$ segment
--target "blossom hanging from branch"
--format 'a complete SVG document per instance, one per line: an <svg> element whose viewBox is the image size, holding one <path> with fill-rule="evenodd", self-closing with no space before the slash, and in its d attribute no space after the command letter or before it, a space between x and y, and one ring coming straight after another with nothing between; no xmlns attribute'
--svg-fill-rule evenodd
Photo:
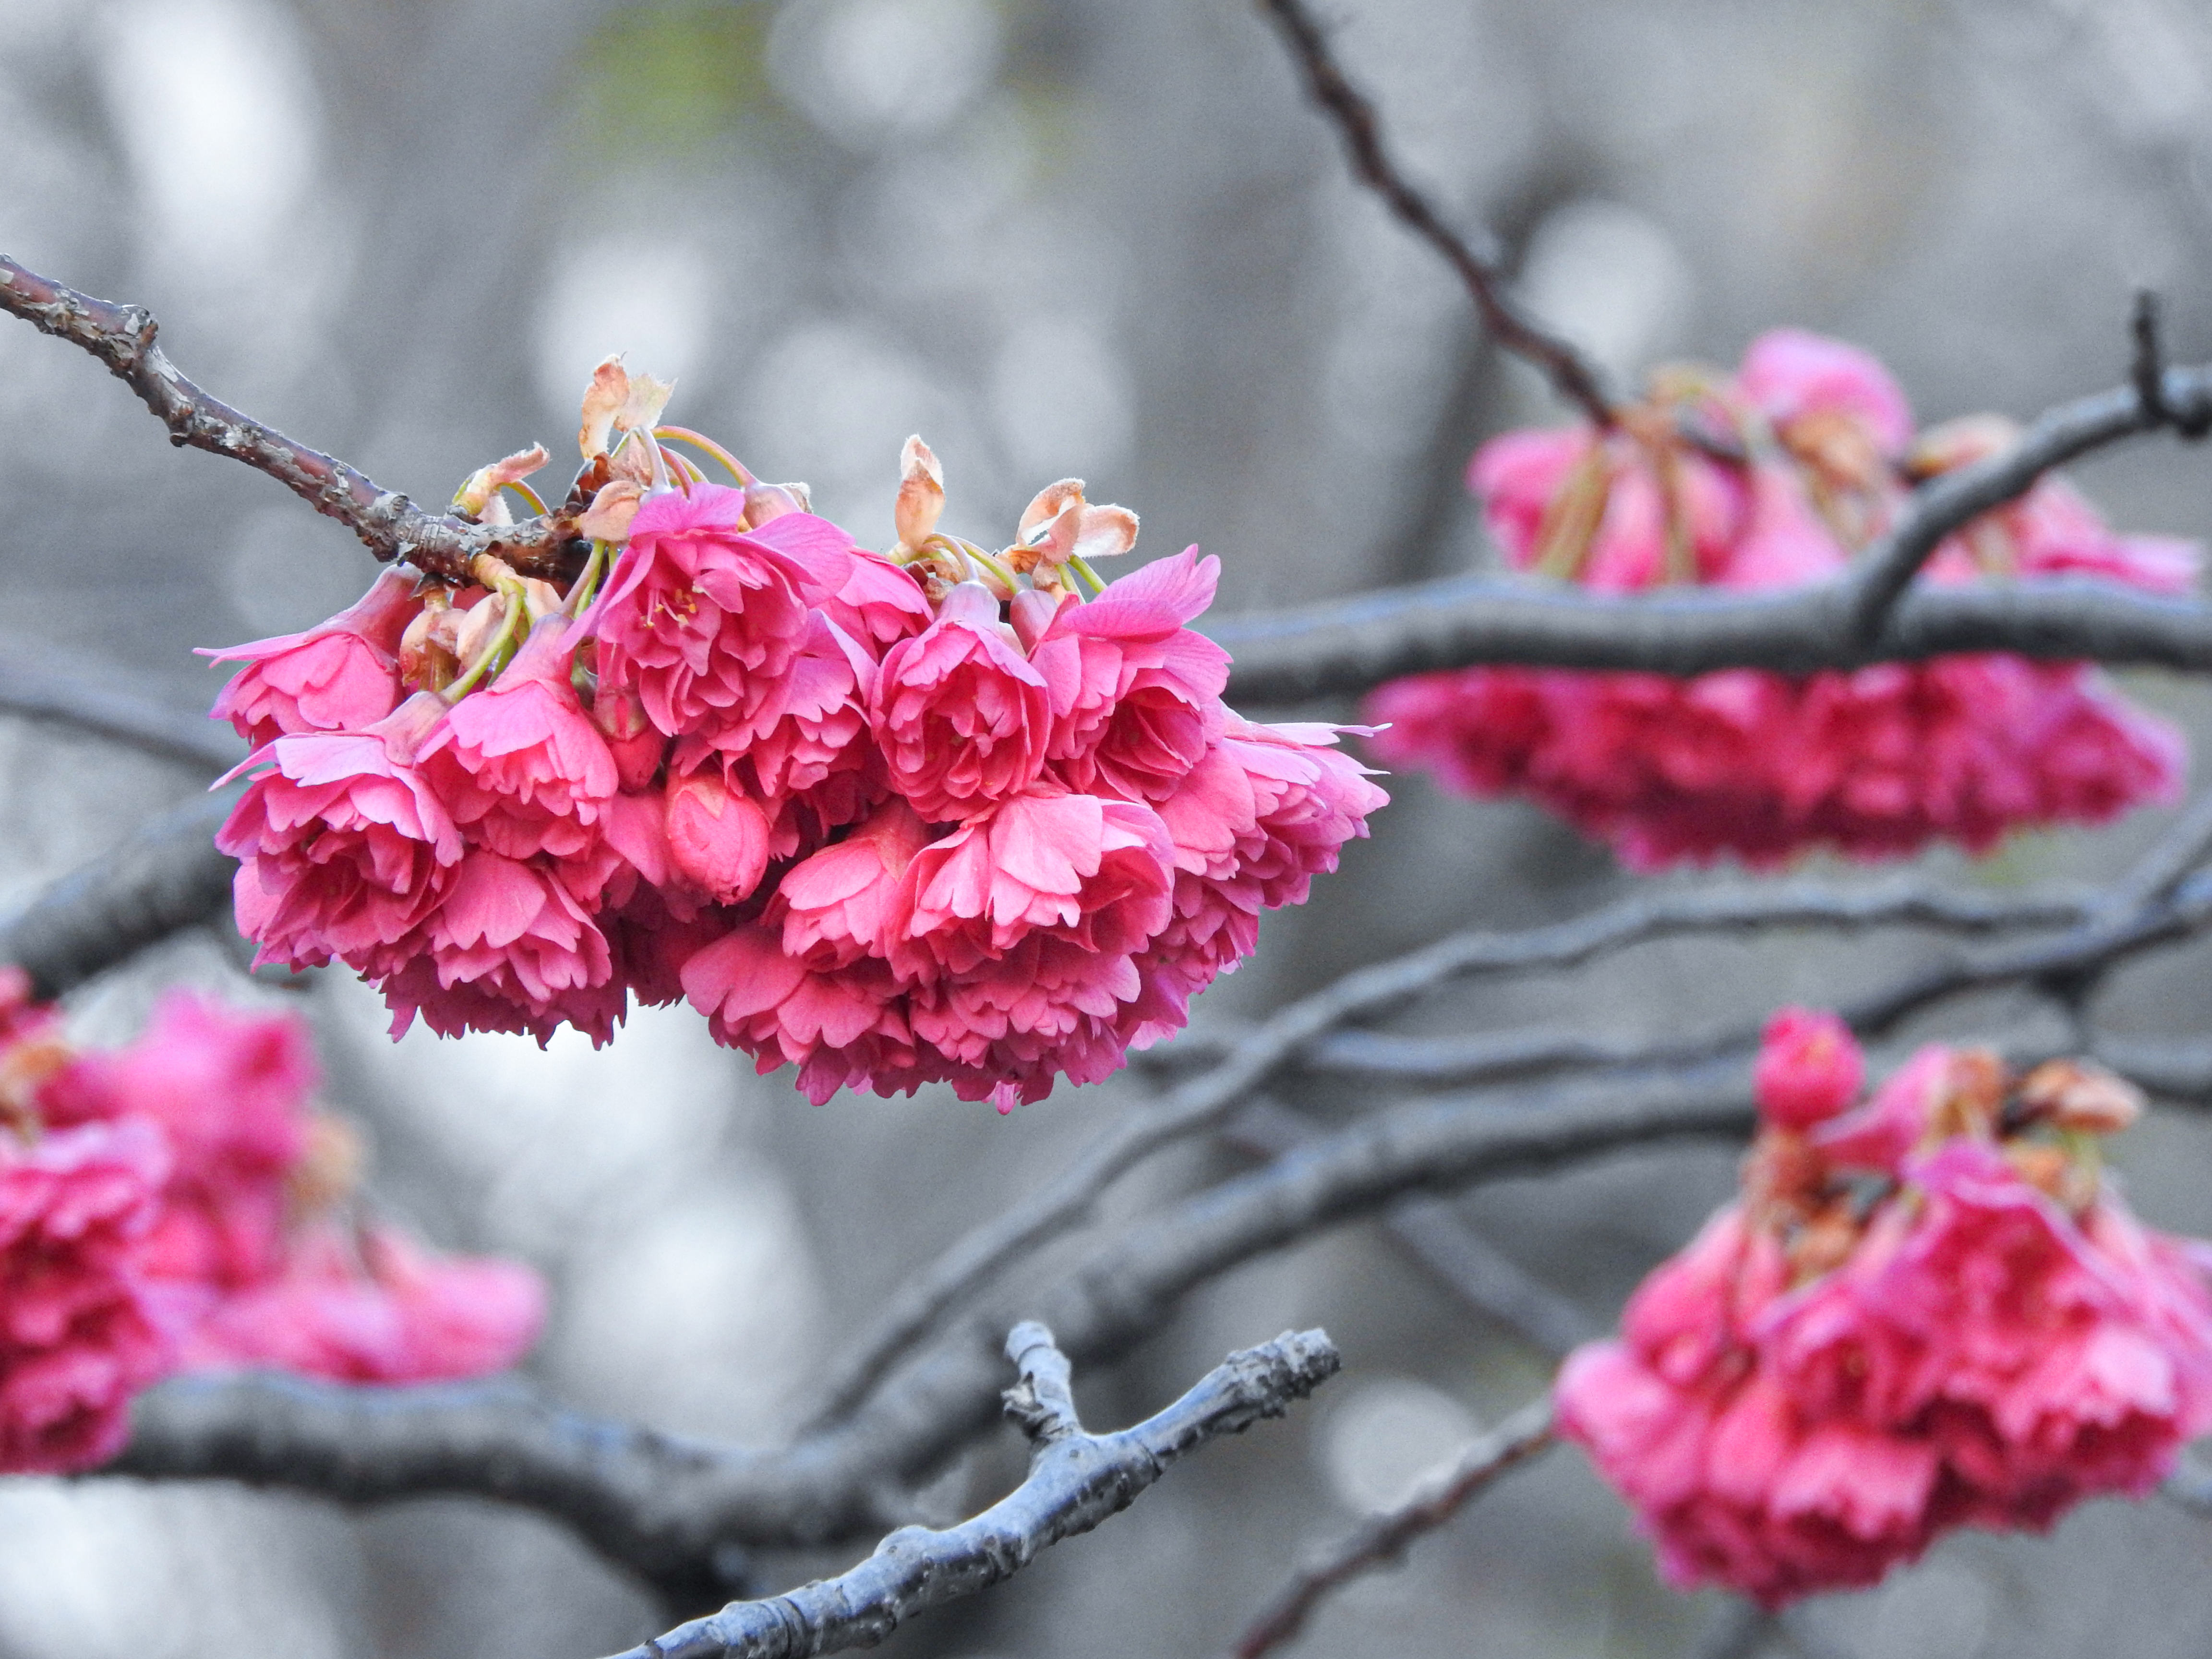
<svg viewBox="0 0 2212 1659"><path fill-rule="evenodd" d="M2015 1076L1989 1050L1925 1047L1859 1106L1856 1045L1839 1022L1791 1009L1771 1025L1756 1073L1763 1127L1745 1164L1742 1197L1715 1215L1691 1246L1654 1272L1628 1304L1620 1340L1587 1346L1571 1357L1556 1389L1559 1432L1585 1446L1656 1544L1662 1573L1677 1587L1723 1584L1775 1607L1817 1590L1869 1584L1955 1526L2041 1530L2087 1496L2145 1493L2172 1469L2182 1443L2212 1426L2212 1299L2192 1243L2148 1231L2128 1212L2101 1168L2101 1138L2133 1121L2139 1102L2131 1086L2081 1063L2056 1060Z"/></svg>
<svg viewBox="0 0 2212 1659"><path fill-rule="evenodd" d="M1255 726L1222 703L1228 655L1188 626L1212 602L1218 564L1189 550L1108 585L1093 564L1134 547L1138 519L1065 479L1040 492L999 552L942 532L943 468L917 437L904 450L891 553L874 554L809 510L803 485L763 485L718 445L660 421L670 388L608 362L585 397L581 469L562 509L599 539L566 592L482 557L467 583L386 577L362 604L308 633L218 653L248 663L216 710L261 745L244 768L254 780L219 840L241 860L237 917L266 960L299 967L340 959L380 983L398 1024L550 1034L565 1023L606 1042L629 1003L688 1000L765 1069L792 1063L817 1101L848 1085L891 1092L938 1081L1000 1106L1041 1098L1060 1077L1094 1082L1185 1021L1188 999L1254 950L1261 911L1298 901L1385 798L1324 727ZM458 506L489 514L538 457L530 451L471 476ZM710 484L687 451L719 461L733 483Z"/></svg>
<svg viewBox="0 0 2212 1659"><path fill-rule="evenodd" d="M1944 838L1985 853L2014 826L2102 820L2178 793L2185 758L2179 731L2123 701L2090 665L1987 653L1801 677L1740 669L1677 680L1650 674L1488 666L1412 677L1381 688L1368 702L1369 718L1390 726L1375 746L1392 763L1427 767L1462 793L1525 794L1612 845L1638 870L1733 855L1763 868L1814 845L1869 859L1898 858ZM1519 568L1613 594L1688 584L1747 592L1802 586L1833 577L1894 523L1913 481L1947 475L2005 449L2010 428L1984 417L1914 435L1904 397L1881 366L1851 347L1788 330L1757 340L1734 376L1688 368L1659 371L1645 403L1621 410L1614 430L1517 431L1486 444L1469 470L1492 534ZM1927 568L1929 582L1951 587L2089 573L2154 593L2185 592L2195 580L2198 550L2172 538L2115 536L2070 485L2051 477L1945 540Z"/></svg>
<svg viewBox="0 0 2212 1659"><path fill-rule="evenodd" d="M123 1447L132 1396L171 1373L273 1367L339 1381L395 1382L470 1377L511 1367L536 1338L544 1311L543 1285L519 1263L435 1256L396 1230L357 1215L350 1198L358 1148L343 1122L308 1109L318 1076L305 1024L295 1017L236 1013L185 993L166 997L140 1039L118 1051L78 1052L64 1039L56 1014L28 1000L24 975L9 969L0 988L0 1471L65 1471L98 1466Z"/></svg>

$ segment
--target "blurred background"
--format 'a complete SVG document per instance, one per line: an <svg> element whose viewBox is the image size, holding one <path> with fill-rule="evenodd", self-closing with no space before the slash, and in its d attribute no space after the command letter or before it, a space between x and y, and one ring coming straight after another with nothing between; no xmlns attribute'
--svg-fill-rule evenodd
<svg viewBox="0 0 2212 1659"><path fill-rule="evenodd" d="M1070 472L1145 515L1143 556L1197 543L1224 559L1224 613L1451 573L1488 559L1460 471L1481 436L1556 414L1534 378L1486 347L1449 274L1352 186L1270 30L1244 0L0 0L0 248L76 288L153 307L174 361L216 395L429 502L485 460L543 439L562 465L584 378L606 352L681 383L672 409L875 544L887 544L899 441L920 430L945 465L949 528L997 545L1034 489ZM2212 12L2179 0L1335 0L1341 48L1413 173L1510 248L1528 300L1629 386L1656 359L1733 360L1759 329L1787 322L1844 335L1882 356L1929 421L1987 407L2020 415L2121 379L2131 290L2163 289L2179 356L2212 352ZM941 1097L808 1105L674 1010L642 1013L614 1046L386 1036L376 997L339 975L284 993L249 982L213 934L182 939L76 1000L87 1041L127 1037L161 985L185 981L308 1010L321 1036L330 1098L370 1129L376 1201L447 1245L525 1256L556 1287L536 1375L577 1407L695 1433L772 1440L805 1419L813 1380L903 1277L1148 1097L1142 1077L1060 1095L1007 1119ZM1544 1386L1544 1344L1474 1312L1364 1225L1249 1266L1204 1291L1131 1359L1082 1383L1095 1425L1152 1411L1233 1346L1325 1323L1350 1364L1312 1406L1181 1468L1132 1511L998 1590L901 1632L891 1652L971 1659L1216 1652L1297 1557ZM20 1480L0 1483L0 1656L185 1659L253 1645L304 1659L585 1659L659 1629L660 1608L547 1522L456 1499L356 1515L283 1495ZM4 649L198 708L216 685L189 649L306 627L356 596L373 567L350 538L247 470L179 451L94 361L11 321L0 328ZM1353 1656L1695 1653L1729 1609L1661 1589L1623 1512L1574 1453L1559 1453L1329 1607L1304 1650ZM1957 1537L1879 1591L1810 1603L1787 1641L1838 1656L2200 1652L2212 1604L2212 1527L2165 1507L2096 1504L2044 1541ZM1457 925L1528 925L1626 891L1609 856L1527 808L1460 803L1404 777L1367 842L1200 1012L1226 1022ZM1480 986L1420 1011L1425 1030L1542 1026L1636 1036L1733 1025L1790 998L1834 1003L1926 945L1774 938L1644 947L1589 974ZM1484 1240L1551 1289L1553 1332L1609 1325L1632 1284L1731 1188L1729 1152L1661 1152L1475 1194L1455 1206ZM15 902L204 780L70 732L0 718L0 903ZM2079 475L2122 528L2202 534L2212 519L2205 453L2154 441ZM2136 1206L2156 1225L2212 1231L2212 1134L2166 1113L2121 1143ZM1962 884L2104 877L2149 842L2161 813L2095 833L2019 836L1992 861L1929 860ZM2196 952L2124 975L2100 1011L2119 1029L2203 1030L2209 962ZM956 1463L930 1494L948 1516L986 1503L1019 1475L1011 1434ZM1232 1146L1187 1149L1131 1181L1121 1212L1240 1166ZM2205 686L2131 673L2129 690L2212 738ZM1948 1013L1944 1030L2036 1036L1996 997ZM852 1553L760 1562L771 1586L840 1568ZM1310 1088L1288 1104L1324 1120L1382 1103Z"/></svg>

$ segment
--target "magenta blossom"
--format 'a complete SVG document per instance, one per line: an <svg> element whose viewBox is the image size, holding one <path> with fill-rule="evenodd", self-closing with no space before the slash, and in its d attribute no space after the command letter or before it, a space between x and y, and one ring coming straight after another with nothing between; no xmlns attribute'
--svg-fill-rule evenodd
<svg viewBox="0 0 2212 1659"><path fill-rule="evenodd" d="M1194 547L1176 558L1160 560L1110 585L1097 602L1061 606L1030 654L1051 689L1054 725L1049 756L1055 773L1069 787L1147 801L1163 799L1194 767L1222 726L1229 656L1221 647L1185 626L1212 603L1218 577L1218 560L1198 558Z"/></svg>
<svg viewBox="0 0 2212 1659"><path fill-rule="evenodd" d="M1052 730L1049 692L1042 677L1001 631L996 599L979 583L961 583L947 594L938 621L921 634L893 646L884 659L870 700L871 720L892 785L929 822L952 822L972 816L1028 787L1042 772Z"/></svg>
<svg viewBox="0 0 2212 1659"><path fill-rule="evenodd" d="M362 971L372 971L434 910L464 844L443 804L412 765L414 745L445 710L438 697L418 693L380 724L360 734L285 737L257 754L252 764L262 768L216 836L217 848L243 861L235 880L238 927L259 945L257 960L300 968L326 963L335 956Z"/></svg>
<svg viewBox="0 0 2212 1659"><path fill-rule="evenodd" d="M286 734L361 730L389 714L400 697L398 653L401 635L421 605L412 577L395 569L381 573L365 596L345 611L304 632L198 653L218 661L242 661L246 665L218 693L210 717L228 720L257 749Z"/></svg>
<svg viewBox="0 0 2212 1659"><path fill-rule="evenodd" d="M493 684L462 698L417 748L416 762L471 841L510 858L573 856L589 847L600 810L620 785L617 766L604 736L583 709L570 677L576 642L571 621L557 613L537 622L522 649Z"/></svg>
<svg viewBox="0 0 2212 1659"><path fill-rule="evenodd" d="M1835 1116L1857 1100L1864 1079L1863 1054L1850 1029L1837 1015L1793 1006L1779 1010L1766 1024L1754 1070L1754 1091L1762 1120L1778 1127L1802 1131Z"/></svg>
<svg viewBox="0 0 2212 1659"><path fill-rule="evenodd" d="M1561 1433L1583 1445L1655 1541L1663 1574L1678 1587L1722 1584L1774 1607L1819 1590L1870 1584L1954 1526L2041 1530L2084 1497L2144 1493L2170 1470L2183 1443L2212 1427L2212 1291L2187 1244L2142 1229L2100 1176L2091 1135L2126 1121L2124 1086L2067 1061L2013 1079L1993 1053L1929 1048L1885 1085L1868 1107L1829 1121L1809 1142L1786 1127L1766 1129L1747 1163L1743 1200L1722 1210L1686 1250L1656 1270L1630 1301L1619 1340L1585 1346L1567 1361L1555 1393Z"/></svg>
<svg viewBox="0 0 2212 1659"><path fill-rule="evenodd" d="M774 692L805 634L809 573L804 563L742 526L744 501L742 491L696 483L687 492L665 492L647 498L630 523L629 540L595 608L602 682L635 691L653 723L668 736L743 732Z"/></svg>
<svg viewBox="0 0 2212 1659"><path fill-rule="evenodd" d="M183 1341L182 1368L191 1372L270 1368L345 1382L394 1384L465 1379L509 1369L529 1350L543 1325L546 1291L538 1274L519 1263L496 1259L438 1256L389 1229L370 1229L354 1235L325 1223L298 1238L283 1273L246 1293L224 1299L189 1330Z"/></svg>
<svg viewBox="0 0 2212 1659"><path fill-rule="evenodd" d="M159 1130L143 1121L91 1124L47 1134L32 1147L0 1142L0 1469L10 1473L64 1473L94 1468L119 1452L129 1434L128 1407L134 1395L164 1375L172 1362L169 1347L139 1287L139 1256L155 1219L168 1157Z"/></svg>

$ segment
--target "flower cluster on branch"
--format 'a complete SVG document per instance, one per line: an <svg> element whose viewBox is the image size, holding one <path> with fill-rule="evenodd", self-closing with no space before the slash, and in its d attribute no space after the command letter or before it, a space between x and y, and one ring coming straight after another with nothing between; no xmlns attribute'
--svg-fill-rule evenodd
<svg viewBox="0 0 2212 1659"><path fill-rule="evenodd" d="M344 1382L399 1382L473 1376L510 1366L533 1341L544 1316L544 1289L532 1272L509 1261L439 1258L395 1229L349 1213L357 1146L342 1121L308 1109L318 1076L304 1024L295 1017L240 1015L185 993L167 997L142 1037L121 1050L81 1052L64 1041L55 1012L29 1000L26 976L12 967L0 975L0 1469L53 1471L95 1467L122 1448L132 1397L167 1374L272 1366Z"/></svg>
<svg viewBox="0 0 2212 1659"><path fill-rule="evenodd" d="M1940 838L1984 852L2016 825L2097 821L2179 793L2185 750L2179 729L2124 702L2090 665L1986 653L1797 677L1747 668L1689 678L1496 666L1420 676L1385 685L1368 701L1377 752L1395 764L1427 766L1461 792L1526 794L1613 845L1632 867L1648 870L1729 854L1762 868L1820 844L1867 860L1905 856ZM1612 594L1678 584L1756 592L1834 580L1904 512L1907 487L2002 453L2013 434L1986 416L1915 434L1903 394L1880 365L1854 348L1789 330L1755 341L1735 374L1661 370L1647 401L1624 410L1614 429L1514 432L1484 446L1469 470L1492 533L1518 568ZM1936 548L1926 579L1941 586L2091 574L2153 593L2178 594L2194 586L2198 550L2174 538L2116 536L2069 484L2046 477L2016 500L1968 523Z"/></svg>
<svg viewBox="0 0 2212 1659"><path fill-rule="evenodd" d="M237 916L265 960L301 967L339 959L380 982L402 1029L418 1015L437 1031L582 1030L605 1042L629 1003L689 1000L765 1070L792 1063L817 1101L848 1085L892 1093L934 1081L1001 1106L1040 1098L1060 1077L1093 1082L1186 1021L1188 999L1252 951L1261 910L1297 902L1385 798L1324 727L1257 726L1222 703L1227 655L1187 626L1212 601L1218 566L1189 550L1107 586L1090 563L1134 544L1135 515L1086 503L1078 480L1041 491L999 555L939 532L942 473L918 439L907 447L892 555L866 551L787 486L708 484L672 446L696 435L655 425L665 390L608 364L587 400L575 504L601 539L592 564L565 595L484 559L471 586L415 582L388 573L360 604L307 633L212 653L246 663L216 706L255 744L249 787L217 841L240 859ZM543 459L539 451L485 469L462 493L473 508Z"/></svg>

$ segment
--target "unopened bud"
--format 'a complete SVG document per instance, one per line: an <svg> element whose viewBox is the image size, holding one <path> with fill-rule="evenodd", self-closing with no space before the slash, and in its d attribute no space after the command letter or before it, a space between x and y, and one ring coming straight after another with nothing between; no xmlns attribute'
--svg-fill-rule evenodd
<svg viewBox="0 0 2212 1659"><path fill-rule="evenodd" d="M650 723L635 694L625 689L601 683L592 701L591 717L605 738L616 762L621 790L634 793L644 788L658 770L665 751L668 739Z"/></svg>
<svg viewBox="0 0 2212 1659"><path fill-rule="evenodd" d="M1011 605L1011 622L1024 651L1033 650L1064 605L1072 602L1073 596L1063 592L1048 592L1042 589L1030 589L1015 595Z"/></svg>
<svg viewBox="0 0 2212 1659"><path fill-rule="evenodd" d="M910 550L918 549L933 531L943 509L945 492L941 466L918 434L907 439L901 455L901 482L895 504L895 525L899 548Z"/></svg>
<svg viewBox="0 0 2212 1659"><path fill-rule="evenodd" d="M2145 1097L2134 1085L2100 1066L2078 1060L2059 1058L2036 1066L2021 1079L2015 1096L2022 1115L2032 1121L2046 1121L2062 1128L2098 1134L2110 1134L2129 1127L2142 1115Z"/></svg>
<svg viewBox="0 0 2212 1659"><path fill-rule="evenodd" d="M806 504L800 493L805 486L798 486L757 483L744 488L745 505L742 521L746 529L754 529L781 517L807 511Z"/></svg>
<svg viewBox="0 0 2212 1659"><path fill-rule="evenodd" d="M761 806L728 788L721 779L708 772L670 780L666 797L666 829L671 857L678 870L722 903L735 903L750 896L758 886L767 866L769 824Z"/></svg>

